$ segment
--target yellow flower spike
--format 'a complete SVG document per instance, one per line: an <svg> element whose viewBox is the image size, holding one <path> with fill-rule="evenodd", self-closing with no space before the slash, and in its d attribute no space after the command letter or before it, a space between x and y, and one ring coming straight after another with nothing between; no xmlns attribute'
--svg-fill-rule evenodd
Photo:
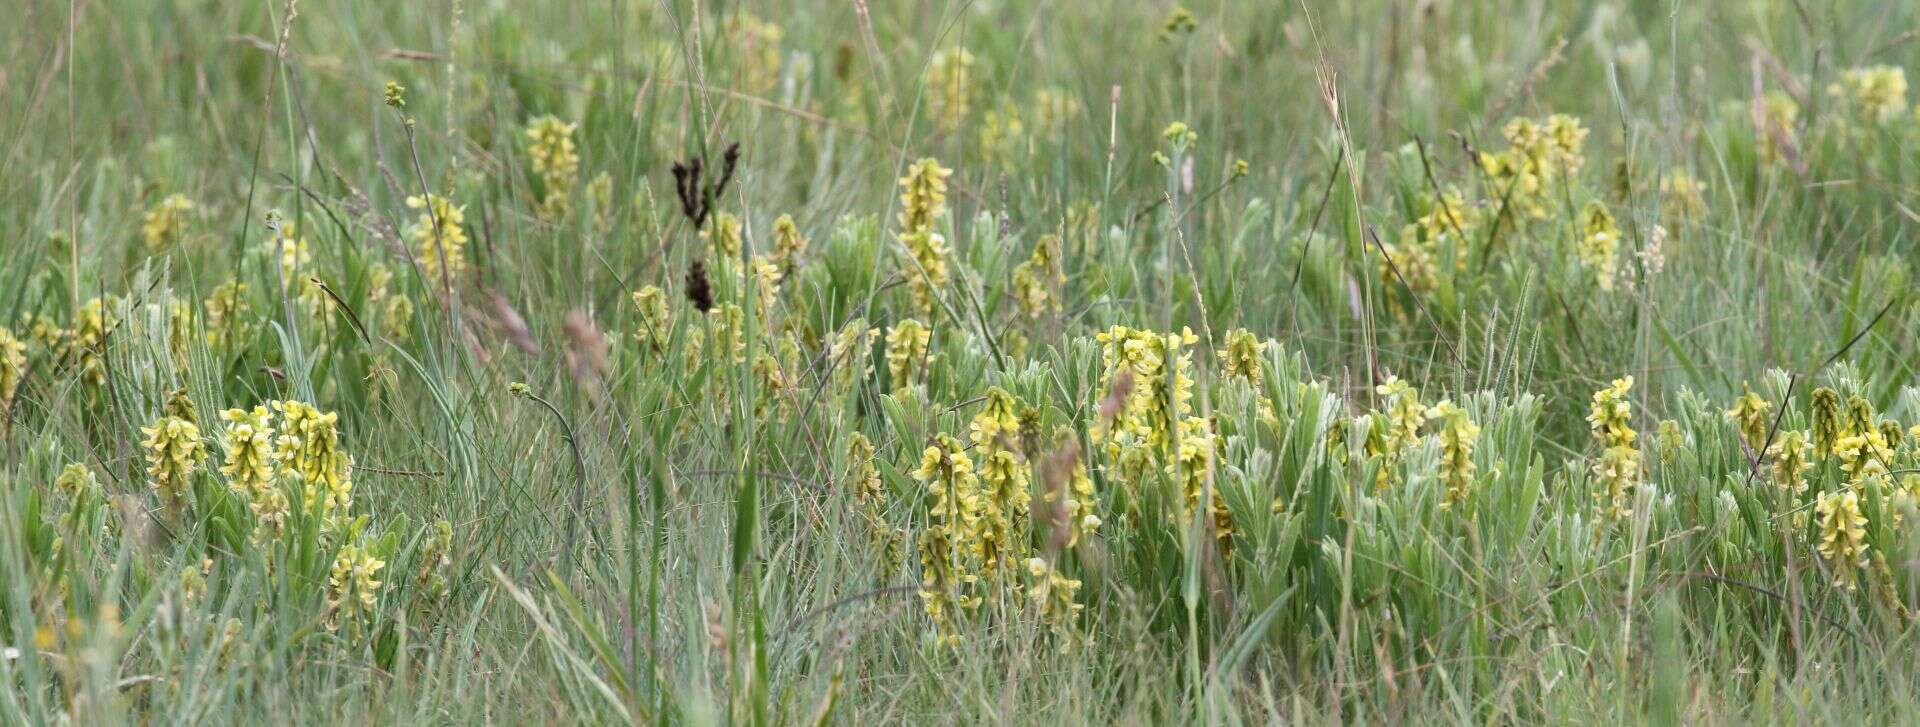
<svg viewBox="0 0 1920 727"><path fill-rule="evenodd" d="M1757 453L1767 447L1766 441L1771 424L1771 420L1768 415L1772 405L1752 391L1747 383L1743 381L1743 395L1736 399L1734 407L1726 412L1726 416L1735 423L1743 437L1748 448Z"/></svg>
<svg viewBox="0 0 1920 727"><path fill-rule="evenodd" d="M1263 375L1261 363L1267 344L1259 339L1251 332L1245 329L1236 328L1227 332L1225 337L1227 345L1217 352L1224 376L1242 378L1257 388L1261 383Z"/></svg>
<svg viewBox="0 0 1920 727"><path fill-rule="evenodd" d="M362 545L346 545L339 550L329 573L326 600L328 608L327 628L335 631L344 623L356 623L372 612L379 588L384 584L376 577L386 564Z"/></svg>
<svg viewBox="0 0 1920 727"><path fill-rule="evenodd" d="M886 348L885 357L894 396L900 396L914 387L922 376L922 372L931 370L932 359L928 351L931 332L918 320L906 319L888 329L886 336Z"/></svg>
<svg viewBox="0 0 1920 727"><path fill-rule="evenodd" d="M540 206L540 214L547 219L556 219L564 216L570 211L572 191L577 179L580 161L573 138L578 124L564 122L551 114L533 119L524 132L529 141L528 153L534 173L541 178L546 194Z"/></svg>
<svg viewBox="0 0 1920 727"><path fill-rule="evenodd" d="M21 383L24 381L27 363L24 342L17 338L10 329L0 326L0 433L8 430L12 422L12 413Z"/></svg>
<svg viewBox="0 0 1920 727"><path fill-rule="evenodd" d="M773 251L770 258L779 268L783 274L790 274L797 268L800 258L808 248L808 241L799 229L791 215L782 214L773 222Z"/></svg>
<svg viewBox="0 0 1920 727"><path fill-rule="evenodd" d="M1601 455L1590 466L1599 486L1595 494L1605 521L1619 520L1631 515L1631 500L1641 478L1643 466L1640 453L1635 444L1637 434L1631 427L1631 404L1627 398L1633 384L1632 376L1627 376L1613 381L1609 386L1594 393L1587 418L1594 438L1603 449Z"/></svg>
<svg viewBox="0 0 1920 727"><path fill-rule="evenodd" d="M215 288L203 304L203 327L207 344L219 351L226 351L233 343L247 340L251 335L251 325L248 320L251 312L247 285L236 280L230 280Z"/></svg>
<svg viewBox="0 0 1920 727"><path fill-rule="evenodd" d="M976 569L981 559L981 544L974 539L980 528L983 506L973 462L960 442L942 433L924 450L920 466L911 475L927 488L930 496L929 521L921 536L922 587L920 592L926 613L935 625L940 640L946 644L958 644L959 638L953 617L956 612L977 607L983 599L975 592L979 577Z"/></svg>
<svg viewBox="0 0 1920 727"><path fill-rule="evenodd" d="M420 250L419 265L436 293L459 277L465 266L464 249L469 239L464 229L464 207L456 206L448 199L436 194L430 194L425 198L416 196L408 197L405 204L411 209L422 210L416 223L410 227L407 234L414 246Z"/></svg>
<svg viewBox="0 0 1920 727"><path fill-rule="evenodd" d="M336 412L323 413L304 401L274 401L271 407L281 415L280 435L276 438L274 454L281 462L285 472L298 478L301 484L303 501L308 511L323 518L324 529L334 530L347 523L352 502L352 458L340 448Z"/></svg>
<svg viewBox="0 0 1920 727"><path fill-rule="evenodd" d="M1861 511L1857 492L1851 490L1836 492L1822 492L1817 499L1815 513L1820 535L1817 550L1833 569L1835 576L1833 586L1854 590L1857 584L1857 571L1866 565L1865 552L1867 548L1865 527L1868 521Z"/></svg>
<svg viewBox="0 0 1920 727"><path fill-rule="evenodd" d="M1907 110L1907 84L1904 69L1896 66L1878 65L1845 70L1840 83L1829 86L1829 95L1844 97L1852 103L1866 124L1879 124L1905 114Z"/></svg>
<svg viewBox="0 0 1920 727"><path fill-rule="evenodd" d="M671 332L671 313L664 290L656 286L648 285L635 292L631 297L640 315L640 323L634 335L638 342L656 352L661 351Z"/></svg>
<svg viewBox="0 0 1920 727"><path fill-rule="evenodd" d="M1576 251L1580 263L1592 273L1603 291L1612 291L1616 288L1618 255L1622 235L1612 215L1601 200L1590 200L1581 213Z"/></svg>
<svg viewBox="0 0 1920 727"><path fill-rule="evenodd" d="M140 429L145 437L141 444L146 451L150 487L160 495L171 513L178 514L183 510L191 492L191 479L206 458L207 452L196 424L177 416L164 416L153 425Z"/></svg>
<svg viewBox="0 0 1920 727"><path fill-rule="evenodd" d="M142 237L149 254L156 255L163 254L180 242L184 235L187 218L196 208L195 203L183 194L172 194L162 199L144 214L141 229Z"/></svg>
<svg viewBox="0 0 1920 727"><path fill-rule="evenodd" d="M1066 124L1079 115L1082 110L1081 102L1060 89L1051 87L1036 90L1033 102L1036 132L1049 137L1060 134L1065 128Z"/></svg>
<svg viewBox="0 0 1920 727"><path fill-rule="evenodd" d="M1473 458L1474 448L1481 430L1468 416L1466 411L1444 399L1429 411L1429 418L1440 422L1440 436L1442 448L1441 462L1442 480L1445 485L1441 509L1448 509L1467 500L1471 494L1476 470Z"/></svg>
<svg viewBox="0 0 1920 727"><path fill-rule="evenodd" d="M763 95L773 91L780 77L782 62L781 44L784 38L783 27L746 12L739 12L726 18L723 25L724 36L728 45L737 51L741 66L739 83L744 91L757 95Z"/></svg>
<svg viewBox="0 0 1920 727"><path fill-rule="evenodd" d="M945 134L961 127L970 111L973 81L974 56L964 48L951 48L936 52L929 61L926 80L929 91L929 111L938 129Z"/></svg>
<svg viewBox="0 0 1920 727"><path fill-rule="evenodd" d="M1833 456L1838 439L1842 435L1844 427L1839 395L1834 389L1827 387L1818 387L1811 393L1810 411L1815 455L1824 458Z"/></svg>
<svg viewBox="0 0 1920 727"><path fill-rule="evenodd" d="M1783 492L1797 493L1804 492L1807 486L1804 473L1813 466L1810 457L1811 447L1808 436L1804 431L1794 430L1780 433L1774 443L1765 451L1771 464L1771 482Z"/></svg>
<svg viewBox="0 0 1920 727"><path fill-rule="evenodd" d="M1012 294L1030 319L1037 319L1048 312L1059 313L1062 309L1060 291L1066 280L1060 264L1061 243L1058 235L1048 234L1041 237L1029 259L1016 267L1012 277Z"/></svg>

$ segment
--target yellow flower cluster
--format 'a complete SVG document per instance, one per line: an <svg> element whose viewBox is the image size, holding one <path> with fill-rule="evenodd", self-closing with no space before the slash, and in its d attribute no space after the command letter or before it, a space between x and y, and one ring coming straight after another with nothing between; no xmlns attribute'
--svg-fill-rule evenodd
<svg viewBox="0 0 1920 727"><path fill-rule="evenodd" d="M189 198L181 194L172 194L162 199L145 213L142 220L141 233L148 252L153 255L159 255L168 251L181 240L184 234L187 218L197 207Z"/></svg>
<svg viewBox="0 0 1920 727"><path fill-rule="evenodd" d="M577 124L564 122L551 114L532 119L525 131L529 144L528 151L534 173L541 178L546 195L540 207L540 214L547 219L557 219L569 212L572 189L577 179L580 161L573 137Z"/></svg>
<svg viewBox="0 0 1920 727"><path fill-rule="evenodd" d="M970 110L973 81L974 56L964 48L950 48L935 53L930 60L926 76L930 114L939 130L944 133L958 129L964 122Z"/></svg>
<svg viewBox="0 0 1920 727"><path fill-rule="evenodd" d="M406 201L408 208L422 210L416 223L410 227L408 235L421 252L418 262L425 276L436 292L451 284L465 268L464 248L469 239L464 229L464 207L456 206L448 199L436 194L430 194L425 198L410 195Z"/></svg>
<svg viewBox="0 0 1920 727"><path fill-rule="evenodd" d="M800 257L805 253L809 243L790 214L782 214L773 222L773 249L770 260L776 265L783 275L791 274L798 266Z"/></svg>
<svg viewBox="0 0 1920 727"><path fill-rule="evenodd" d="M710 226L700 232L700 237L708 243L708 251L713 263L720 265L727 265L740 258L744 243L743 224L737 216L726 212L716 212Z"/></svg>
<svg viewBox="0 0 1920 727"><path fill-rule="evenodd" d="M850 436L847 448L847 457L852 469L849 479L855 499L859 504L862 518L867 522L870 542L884 565L895 565L895 555L890 551L897 542L887 524L885 515L889 499L887 489L874 463L876 450L870 440L862 433L855 432ZM891 574L881 573L883 577Z"/></svg>
<svg viewBox="0 0 1920 727"><path fill-rule="evenodd" d="M1835 455L1837 442L1846 426L1842 422L1842 411L1838 392L1828 387L1819 387L1812 392L1810 410L1814 451L1817 456L1825 458Z"/></svg>
<svg viewBox="0 0 1920 727"><path fill-rule="evenodd" d="M235 343L246 341L251 337L250 304L247 285L236 280L229 280L213 289L203 304L203 326L207 343L217 351L228 351Z"/></svg>
<svg viewBox="0 0 1920 727"><path fill-rule="evenodd" d="M376 579L386 562L374 556L365 546L350 544L340 548L331 567L327 583L328 629L336 629L344 622L354 622L372 612L378 590L383 583Z"/></svg>
<svg viewBox="0 0 1920 727"><path fill-rule="evenodd" d="M1025 562L1031 582L1028 588L1029 596L1039 611L1042 622L1049 626L1060 640L1061 651L1071 649L1071 625L1084 609L1083 605L1076 602L1076 594L1082 584L1080 580L1067 577L1041 557L1032 557Z"/></svg>
<svg viewBox="0 0 1920 727"><path fill-rule="evenodd" d="M1429 419L1440 422L1441 464L1442 480L1445 486L1441 509L1448 509L1467 500L1471 494L1476 468L1473 459L1473 451L1481 430L1461 407L1444 400L1432 407L1428 413Z"/></svg>
<svg viewBox="0 0 1920 727"><path fill-rule="evenodd" d="M281 462L285 472L299 480L306 511L317 515L330 527L337 527L347 519L352 500L352 458L339 447L338 413L321 412L310 404L294 400L274 401L271 407L281 415L280 435L275 439L275 456Z"/></svg>
<svg viewBox="0 0 1920 727"><path fill-rule="evenodd" d="M267 406L255 406L251 410L236 408L223 411L220 416L227 424L224 439L226 458L219 470L235 493L245 497L256 519L255 539L263 540L282 532L289 505L286 495L277 485L277 459L274 453L274 433L271 414Z"/></svg>
<svg viewBox="0 0 1920 727"><path fill-rule="evenodd" d="M916 303L923 314L930 314L937 299L937 291L948 282L947 260L949 249L945 237L934 229L935 222L946 210L947 179L953 171L940 166L936 159L923 158L911 166L899 182L900 188L899 238L909 259L902 269Z"/></svg>
<svg viewBox="0 0 1920 727"><path fill-rule="evenodd" d="M1863 122L1869 124L1883 123L1907 113L1907 82L1903 68L1895 66L1879 65L1845 70L1840 82L1829 86L1828 94L1849 101L1860 115Z"/></svg>
<svg viewBox="0 0 1920 727"><path fill-rule="evenodd" d="M1763 451L1768 447L1767 438L1771 423L1768 413L1772 407L1771 403L1754 393L1748 384L1743 381L1743 393L1735 402L1734 407L1726 411L1726 416L1736 424L1749 450L1756 453Z"/></svg>
<svg viewBox="0 0 1920 727"><path fill-rule="evenodd" d="M1190 329L1164 335L1117 325L1095 335L1104 355L1101 388L1117 398L1117 407L1110 416L1094 423L1093 437L1102 442L1108 460L1119 465L1121 478L1138 482L1144 474L1169 462L1175 423L1189 415L1193 393L1192 360L1185 348L1199 342Z"/></svg>
<svg viewBox="0 0 1920 727"><path fill-rule="evenodd" d="M989 582L995 582L1006 569L1022 559L1027 543L1020 531L1029 509L1031 473L1030 465L1022 453L1021 401L998 386L988 389L982 409L969 424L969 438L981 463L979 475L983 490L979 529L974 536L981 554L981 576Z"/></svg>
<svg viewBox="0 0 1920 727"><path fill-rule="evenodd" d="M142 442L148 464L149 486L162 497L170 513L177 514L183 510L191 493L192 477L207 457L207 452L196 423L175 414L162 417L151 426L140 428L145 438Z"/></svg>
<svg viewBox="0 0 1920 727"><path fill-rule="evenodd" d="M658 353L671 334L671 315L664 291L656 286L648 285L635 292L632 297L640 316L640 324L635 334L636 341Z"/></svg>
<svg viewBox="0 0 1920 727"><path fill-rule="evenodd" d="M25 344L14 335L12 331L4 327L0 327L0 434L3 434L11 428L13 406L20 386L25 376L27 361L25 354Z"/></svg>
<svg viewBox="0 0 1920 727"><path fill-rule="evenodd" d="M1501 130L1510 147L1499 153L1482 152L1479 163L1492 182L1491 198L1508 200L1508 204L1535 219L1546 218L1546 204L1551 185L1558 180L1574 176L1584 164L1583 147L1588 132L1575 117L1555 113L1542 122L1523 117L1510 120Z"/></svg>
<svg viewBox="0 0 1920 727"><path fill-rule="evenodd" d="M1851 489L1837 492L1822 492L1816 500L1815 514L1820 533L1820 539L1817 548L1821 556L1827 560L1834 572L1833 586L1854 590L1858 581L1857 572L1868 564L1865 552L1867 548L1865 527L1868 521L1861 511L1858 494Z"/></svg>
<svg viewBox="0 0 1920 727"><path fill-rule="evenodd" d="M1421 196L1425 211L1416 219L1402 228L1399 242L1385 246L1386 260L1382 261L1379 272L1381 279L1389 284L1397 284L1394 272L1417 294L1426 294L1436 289L1444 268L1440 261L1450 254L1454 270L1463 269L1467 260L1462 245L1470 239L1479 222L1479 212L1456 190L1450 190L1438 197L1428 194Z"/></svg>
<svg viewBox="0 0 1920 727"><path fill-rule="evenodd" d="M1809 458L1811 448L1806 432L1794 430L1780 433L1776 441L1768 448L1766 453L1771 463L1771 482L1783 492L1794 493L1804 492L1807 486L1804 473L1813 465Z"/></svg>
<svg viewBox="0 0 1920 727"><path fill-rule="evenodd" d="M1640 479L1642 466L1641 455L1636 446L1637 433L1631 426L1632 408L1628 397L1634 378L1627 376L1613 381L1610 385L1594 393L1587 418L1593 437L1602 448L1601 456L1592 464L1592 470L1600 483L1596 495L1603 519L1612 521L1632 515L1630 500Z"/></svg>
<svg viewBox="0 0 1920 727"><path fill-rule="evenodd" d="M728 46L739 53L740 75L739 83L742 89L751 94L765 94L773 90L778 81L781 67L781 44L784 38L784 31L781 26L762 19L750 13L740 12L726 18L723 29Z"/></svg>
<svg viewBox="0 0 1920 727"><path fill-rule="evenodd" d="M1210 422L1202 417L1190 416L1181 420L1179 436L1174 461L1167 466L1167 475L1180 484L1184 506L1183 516L1187 522L1194 518L1204 492L1211 489L1207 507L1207 518L1221 556L1228 557L1232 552L1232 537L1236 531L1232 516L1217 481L1212 481L1216 474L1215 463L1226 443L1214 434Z"/></svg>
<svg viewBox="0 0 1920 727"><path fill-rule="evenodd" d="M1040 238L1028 260L1015 267L1011 283L1013 295L1029 318L1036 319L1049 312L1058 313L1062 310L1060 291L1066 280L1060 263L1061 247L1060 237L1048 233Z"/></svg>
<svg viewBox="0 0 1920 727"><path fill-rule="evenodd" d="M990 109L984 113L979 134L979 146L985 158L995 161L1005 161L1013 157L1018 150L1018 142L1024 137L1025 127L1018 106L1008 101L996 109Z"/></svg>
<svg viewBox="0 0 1920 727"><path fill-rule="evenodd" d="M1225 337L1227 345L1217 352L1222 368L1222 373L1227 377L1243 379L1256 387L1261 384L1263 375L1262 358L1267 345L1251 332L1241 327L1228 331Z"/></svg>
<svg viewBox="0 0 1920 727"><path fill-rule="evenodd" d="M1067 123L1078 116L1082 110L1081 102L1061 89L1048 87L1040 89L1035 92L1033 104L1035 126L1038 133L1049 137L1059 134L1064 130Z"/></svg>
<svg viewBox="0 0 1920 727"><path fill-rule="evenodd" d="M929 522L919 539L923 581L920 593L927 615L935 625L941 641L950 645L957 644L960 639L955 619L959 612L977 607L983 599L976 592L980 554L973 536L979 527L982 509L978 478L972 461L962 443L942 433L924 450L920 466L912 473L915 480L927 487L930 495Z"/></svg>
<svg viewBox="0 0 1920 727"><path fill-rule="evenodd" d="M1613 291L1618 281L1618 265L1621 234L1613 216L1604 203L1597 199L1588 202L1581 212L1577 227L1579 236L1575 246L1576 255L1580 263L1593 274L1600 288L1605 291Z"/></svg>
<svg viewBox="0 0 1920 727"><path fill-rule="evenodd" d="M62 348L60 358L71 362L80 371L82 381L96 387L105 385L106 371L103 353L100 349L107 334L118 322L108 310L107 300L96 297L86 302L75 316L71 328L61 333Z"/></svg>
<svg viewBox="0 0 1920 727"><path fill-rule="evenodd" d="M885 357L893 394L897 397L903 396L914 388L925 372L931 369L931 358L928 351L931 332L917 319L905 319L887 330Z"/></svg>

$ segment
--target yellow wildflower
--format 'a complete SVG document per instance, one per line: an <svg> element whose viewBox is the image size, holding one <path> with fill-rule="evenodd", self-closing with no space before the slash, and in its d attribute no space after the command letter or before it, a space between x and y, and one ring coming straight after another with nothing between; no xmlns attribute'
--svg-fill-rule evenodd
<svg viewBox="0 0 1920 727"><path fill-rule="evenodd" d="M165 253L182 239L188 215L197 208L189 198L181 194L172 194L162 199L144 214L141 229L143 239L149 253L155 255Z"/></svg>
<svg viewBox="0 0 1920 727"><path fill-rule="evenodd" d="M437 194L430 194L425 198L414 196L408 197L406 203L409 208L423 210L414 226L409 228L409 236L421 252L418 261L423 273L436 291L448 286L465 268L464 248L468 240L464 227L464 208Z"/></svg>
<svg viewBox="0 0 1920 727"><path fill-rule="evenodd" d="M1857 582L1857 570L1865 566L1867 545L1865 528L1867 520L1861 511L1857 493L1851 490L1820 493L1816 504L1815 515L1819 526L1820 538L1817 548L1821 556L1827 560L1835 574L1833 586L1854 590Z"/></svg>

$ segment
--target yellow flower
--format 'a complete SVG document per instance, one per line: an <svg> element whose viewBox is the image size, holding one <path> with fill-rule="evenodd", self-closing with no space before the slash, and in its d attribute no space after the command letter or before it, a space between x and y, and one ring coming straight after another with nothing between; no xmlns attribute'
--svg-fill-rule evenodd
<svg viewBox="0 0 1920 727"><path fill-rule="evenodd" d="M1833 585L1851 590L1857 586L1857 570L1866 566L1865 552L1867 548L1865 526L1868 521L1861 512L1857 493L1851 490L1837 492L1824 492L1819 495L1815 510L1821 536L1817 548L1820 555L1828 561L1835 574Z"/></svg>
<svg viewBox="0 0 1920 727"><path fill-rule="evenodd" d="M1631 515L1630 500L1641 476L1642 468L1641 454L1635 446L1637 434L1631 427L1631 403L1626 399L1633 384L1632 376L1615 379L1608 387L1595 391L1587 418L1594 438L1603 448L1601 456L1590 465L1599 485L1596 494L1603 518L1615 520Z"/></svg>
<svg viewBox="0 0 1920 727"><path fill-rule="evenodd" d="M454 205L446 198L436 194L429 194L425 199L417 196L408 197L406 203L409 208L423 210L414 226L409 228L409 236L420 251L419 266L435 291L441 290L458 277L465 267L464 247L469 240L464 229L464 208Z"/></svg>
<svg viewBox="0 0 1920 727"><path fill-rule="evenodd" d="M1594 392L1587 419L1593 435L1597 441L1606 447L1633 447L1638 434L1631 428L1631 403L1626 399L1634 383L1633 376L1626 376L1614 380L1609 386Z"/></svg>
<svg viewBox="0 0 1920 727"><path fill-rule="evenodd" d="M887 331L885 357L894 394L899 397L916 385L920 372L930 369L931 360L928 353L931 332L917 320L905 319Z"/></svg>
<svg viewBox="0 0 1920 727"><path fill-rule="evenodd" d="M1804 474L1812 465L1809 456L1810 447L1807 434L1802 431L1794 430L1781 433L1776 440L1767 450L1767 455L1771 462L1771 479L1774 485L1784 492L1803 492L1807 485Z"/></svg>
<svg viewBox="0 0 1920 727"><path fill-rule="evenodd" d="M634 304L639 311L641 322L635 334L636 341L659 352L671 333L671 315L664 291L657 286L649 285L635 292L632 297Z"/></svg>
<svg viewBox="0 0 1920 727"><path fill-rule="evenodd" d="M709 243L709 254L722 260L735 260L739 258L744 245L743 240L742 224L739 218L727 212L717 212L710 226L700 232L701 238Z"/></svg>
<svg viewBox="0 0 1920 727"><path fill-rule="evenodd" d="M274 401L271 407L281 415L280 436L276 437L274 455L283 465L288 474L298 477L302 484L304 503L307 511L322 518L328 530L345 523L352 501L352 458L340 448L337 412L322 413L311 405L300 401Z"/></svg>
<svg viewBox="0 0 1920 727"><path fill-rule="evenodd" d="M1267 344L1256 337L1252 332L1245 329L1237 328L1227 332L1225 337L1227 345L1217 352L1222 368L1222 372L1225 376L1242 378L1257 387L1262 383L1263 371L1261 367L1262 359Z"/></svg>
<svg viewBox="0 0 1920 727"><path fill-rule="evenodd" d="M1766 441L1771 424L1768 412L1771 408L1771 404L1754 393L1747 384L1743 381L1743 395L1736 400L1734 407L1726 412L1726 416L1735 423L1742 435L1748 448L1756 453L1767 447Z"/></svg>
<svg viewBox="0 0 1920 727"><path fill-rule="evenodd" d="M1812 433L1815 454L1823 458L1830 457L1835 453L1835 447L1844 429L1838 392L1828 387L1818 387L1811 393L1811 411Z"/></svg>
<svg viewBox="0 0 1920 727"><path fill-rule="evenodd" d="M930 496L929 522L921 537L922 584L921 595L927 613L946 643L957 643L958 636L951 618L955 611L976 607L982 600L973 590L979 578L974 569L980 558L979 542L973 539L980 526L982 506L978 480L972 461L961 444L950 436L941 434L924 450L920 466L911 475L927 488Z"/></svg>
<svg viewBox="0 0 1920 727"><path fill-rule="evenodd" d="M1447 509L1466 500L1471 494L1475 470L1473 451L1481 430L1467 415L1466 411L1448 401L1441 401L1428 412L1430 418L1441 422L1440 436L1442 447L1441 463L1442 479L1446 487L1441 508Z"/></svg>
<svg viewBox="0 0 1920 727"><path fill-rule="evenodd" d="M808 241L798 228L791 215L782 214L773 222L773 250L771 259L784 274L790 274L798 265L800 256L805 252L808 246Z"/></svg>
<svg viewBox="0 0 1920 727"><path fill-rule="evenodd" d="M1859 483L1870 477L1887 474L1893 453L1883 435L1877 429L1868 429L1861 432L1845 435L1836 440L1834 452L1842 462L1842 468L1852 482Z"/></svg>
<svg viewBox="0 0 1920 727"><path fill-rule="evenodd" d="M1066 279L1060 267L1060 238L1056 235L1048 234L1041 237L1029 259L1016 267L1012 279L1012 293L1029 318L1036 319L1048 311L1056 313L1061 311L1060 289Z"/></svg>
<svg viewBox="0 0 1920 727"><path fill-rule="evenodd" d="M205 336L208 344L217 350L226 351L232 343L244 341L251 337L251 326L247 319L251 311L246 284L233 279L215 288L203 304Z"/></svg>
<svg viewBox="0 0 1920 727"><path fill-rule="evenodd" d="M142 236L149 253L155 255L164 253L180 241L183 236L188 215L197 207L189 198L181 194L172 194L162 199L144 214L142 224Z"/></svg>
<svg viewBox="0 0 1920 727"><path fill-rule="evenodd" d="M377 558L366 548L358 545L346 545L339 550L330 571L327 584L328 628L335 631L343 622L352 622L372 612L378 590L384 584L375 578L386 565L385 561Z"/></svg>
<svg viewBox="0 0 1920 727"><path fill-rule="evenodd" d="M86 302L75 316L71 327L64 337L65 352L60 357L75 362L84 382L97 387L105 384L107 375L101 349L107 333L118 323L108 309L107 300L96 297Z"/></svg>
<svg viewBox="0 0 1920 727"><path fill-rule="evenodd" d="M1189 10L1183 6L1175 5L1161 24L1160 35L1161 40L1172 40L1193 33L1197 28L1197 21Z"/></svg>
<svg viewBox="0 0 1920 727"><path fill-rule="evenodd" d="M1061 640L1060 648L1064 651L1071 647L1071 626L1085 607L1076 602L1076 593L1082 584L1081 580L1068 578L1041 558L1033 557L1025 561L1031 580L1028 590L1029 596L1039 611L1042 622L1048 625Z"/></svg>
<svg viewBox="0 0 1920 727"><path fill-rule="evenodd" d="M5 327L0 327L0 431L7 429L11 423L11 413L20 385L24 379L27 363L24 343Z"/></svg>
<svg viewBox="0 0 1920 727"><path fill-rule="evenodd" d="M726 18L723 29L727 44L739 53L740 73L740 85L745 92L758 95L765 94L773 90L778 80L781 67L781 46L785 31L778 25L764 20L750 13L740 12Z"/></svg>
<svg viewBox="0 0 1920 727"><path fill-rule="evenodd" d="M1864 122L1871 124L1882 123L1905 113L1907 109L1907 83L1904 70L1898 66L1879 65L1845 70L1841 83L1830 86L1828 91L1830 95L1846 97L1855 105Z"/></svg>
<svg viewBox="0 0 1920 727"><path fill-rule="evenodd" d="M1580 263L1595 275L1600 289L1612 292L1616 283L1616 271L1621 235L1613 217L1604 204L1597 199L1589 201L1581 213L1576 251Z"/></svg>
<svg viewBox="0 0 1920 727"><path fill-rule="evenodd" d="M930 114L939 130L944 133L958 129L964 122L970 110L973 76L974 56L963 48L950 48L935 53L929 61L926 80Z"/></svg>
<svg viewBox="0 0 1920 727"><path fill-rule="evenodd" d="M1079 115L1082 110L1080 101L1060 89L1050 87L1036 90L1033 103L1036 131L1040 134L1051 137L1062 132L1067 123Z"/></svg>
<svg viewBox="0 0 1920 727"><path fill-rule="evenodd" d="M1659 191L1668 216L1683 218L1696 218L1705 213L1704 185L1683 170L1673 170L1660 180Z"/></svg>
<svg viewBox="0 0 1920 727"><path fill-rule="evenodd" d="M1005 103L997 109L989 109L984 115L979 134L979 144L984 156L990 160L1005 161L1013 157L1018 150L1020 141L1025 134L1025 127L1017 107L1011 103Z"/></svg>
<svg viewBox="0 0 1920 727"><path fill-rule="evenodd" d="M578 175L580 161L573 138L578 124L564 122L551 114L533 119L525 131L530 143L528 151L534 173L540 177L546 190L546 196L541 208L541 214L550 219L562 216L569 210L569 198Z"/></svg>
<svg viewBox="0 0 1920 727"><path fill-rule="evenodd" d="M177 416L164 416L152 426L140 428L145 437L142 443L148 463L149 484L167 504L169 511L177 513L183 508L191 492L191 478L204 461L207 453L198 429L192 422Z"/></svg>

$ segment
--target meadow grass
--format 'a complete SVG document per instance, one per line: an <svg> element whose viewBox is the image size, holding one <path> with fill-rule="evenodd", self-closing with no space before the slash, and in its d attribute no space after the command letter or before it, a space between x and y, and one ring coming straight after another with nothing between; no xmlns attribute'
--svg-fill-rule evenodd
<svg viewBox="0 0 1920 727"><path fill-rule="evenodd" d="M0 674L6 723L337 723L1901 723L1916 720L1915 608L1920 606L1920 310L1912 284L1920 128L1902 70L1920 66L1920 12L1901 3L1424 2L1170 3L948 2L26 2L0 53Z"/></svg>

